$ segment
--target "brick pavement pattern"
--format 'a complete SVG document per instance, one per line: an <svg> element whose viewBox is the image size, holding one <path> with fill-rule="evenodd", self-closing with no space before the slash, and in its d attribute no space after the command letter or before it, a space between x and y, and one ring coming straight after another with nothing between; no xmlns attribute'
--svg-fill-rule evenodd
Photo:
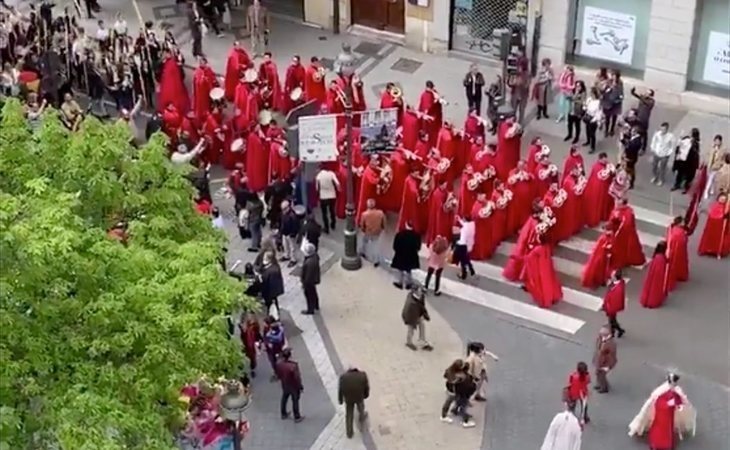
<svg viewBox="0 0 730 450"><path fill-rule="evenodd" d="M391 450L425 450L449 448L471 450L479 448L483 432L483 411L477 403L471 409L478 427L464 430L456 420L452 425L439 422L440 409L444 400L443 370L456 358L463 356L465 345L457 334L435 309L429 308L431 319L426 325L426 336L435 347L432 352L419 351L415 352L404 347L406 328L400 319L406 291L395 289L386 273L367 265L357 272L348 272L338 266L333 267L324 277L320 290L322 301L322 315L337 352L344 365L352 364L367 371L371 386L371 398L365 403L369 414L368 424L377 448Z"/></svg>

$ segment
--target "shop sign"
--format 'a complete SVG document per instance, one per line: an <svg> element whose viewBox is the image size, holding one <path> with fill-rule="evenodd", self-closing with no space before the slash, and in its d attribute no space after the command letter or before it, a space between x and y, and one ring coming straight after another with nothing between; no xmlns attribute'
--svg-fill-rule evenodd
<svg viewBox="0 0 730 450"><path fill-rule="evenodd" d="M594 7L586 6L584 10L582 28L582 34L580 50L581 55L631 66L634 49L634 44L636 29L636 16Z"/></svg>
<svg viewBox="0 0 730 450"><path fill-rule="evenodd" d="M304 116L298 118L299 150L299 160L305 162L314 162L335 161L337 157L336 139L337 137L337 115L333 114L329 115Z"/></svg>
<svg viewBox="0 0 730 450"><path fill-rule="evenodd" d="M730 86L730 34L714 31L710 31L708 39L708 45L705 59L703 75L703 80L709 82L719 84L725 86Z"/></svg>

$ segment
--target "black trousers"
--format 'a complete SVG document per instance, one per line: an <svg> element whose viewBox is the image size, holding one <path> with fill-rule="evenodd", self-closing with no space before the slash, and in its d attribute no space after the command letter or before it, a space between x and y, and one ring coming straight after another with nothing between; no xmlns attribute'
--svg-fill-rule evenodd
<svg viewBox="0 0 730 450"><path fill-rule="evenodd" d="M292 402L292 407L294 418L297 419L301 417L299 406L300 394L302 393L299 391L293 391L283 390L280 405L280 412L282 417L288 416L287 404L290 397Z"/></svg>
<svg viewBox="0 0 730 450"><path fill-rule="evenodd" d="M695 171L688 165L686 161L675 161L675 165L676 175L675 181L673 189L681 189L688 190L690 187L695 175Z"/></svg>
<svg viewBox="0 0 730 450"><path fill-rule="evenodd" d="M426 276L424 285L427 290L430 283L431 278L435 273L435 279L434 292L439 292L440 288L440 284L442 272L443 272L443 268L435 269L433 267L429 267L427 271L427 275Z"/></svg>
<svg viewBox="0 0 730 450"><path fill-rule="evenodd" d="M566 140L573 138L573 142L577 142L580 140L581 130L581 123L582 121L580 116L569 114L567 120L567 135Z"/></svg>
<svg viewBox="0 0 730 450"><path fill-rule="evenodd" d="M346 410L346 414L345 418L346 422L346 434L348 438L352 437L354 433L353 426L354 414L354 410L356 406L358 413L358 417L360 421L363 421L365 417L365 412L364 401L360 401L358 402L345 402Z"/></svg>
<svg viewBox="0 0 730 450"><path fill-rule="evenodd" d="M626 158L626 170L629 177L629 184L630 188L633 188L634 186L636 176L635 167L638 159L634 159Z"/></svg>
<svg viewBox="0 0 730 450"><path fill-rule="evenodd" d="M617 316L615 315L607 315L607 316L609 320L609 324L612 334L615 335L621 332L621 333L625 331L621 326L617 320Z"/></svg>
<svg viewBox="0 0 730 450"><path fill-rule="evenodd" d="M605 137L612 136L615 134L615 129L618 116L615 112L611 111L604 110L605 122Z"/></svg>
<svg viewBox="0 0 730 450"><path fill-rule="evenodd" d="M336 213L335 211L336 199L320 199L320 205L322 216L324 231L328 232L330 228L334 229L336 225Z"/></svg>
<svg viewBox="0 0 730 450"><path fill-rule="evenodd" d="M596 135L598 124L595 122L587 122L586 125L586 144L590 146L590 152L592 153L596 151Z"/></svg>
<svg viewBox="0 0 730 450"><path fill-rule="evenodd" d="M194 56L203 56L202 43L202 35L198 26L198 30L191 33L193 38L192 43L192 52Z"/></svg>
<svg viewBox="0 0 730 450"><path fill-rule="evenodd" d="M481 95L476 95L474 96L467 96L468 109L470 110L473 108L475 109L478 115L481 115L481 111L482 97Z"/></svg>
<svg viewBox="0 0 730 450"><path fill-rule="evenodd" d="M316 285L312 284L303 284L303 290L307 307L307 312L314 312L319 310L319 301L318 294L316 289Z"/></svg>
<svg viewBox="0 0 730 450"><path fill-rule="evenodd" d="M457 244L454 250L454 257L456 261L459 265L461 269L461 278L466 278L467 270L471 275L475 275L475 271L471 262L470 258L469 251L465 245Z"/></svg>

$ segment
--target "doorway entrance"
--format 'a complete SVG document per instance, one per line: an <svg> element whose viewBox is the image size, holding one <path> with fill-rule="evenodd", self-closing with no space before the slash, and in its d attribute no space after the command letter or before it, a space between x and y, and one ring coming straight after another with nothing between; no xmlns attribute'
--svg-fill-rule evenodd
<svg viewBox="0 0 730 450"><path fill-rule="evenodd" d="M404 0L351 0L351 6L352 22L359 25L398 34L403 34L405 29L405 5Z"/></svg>

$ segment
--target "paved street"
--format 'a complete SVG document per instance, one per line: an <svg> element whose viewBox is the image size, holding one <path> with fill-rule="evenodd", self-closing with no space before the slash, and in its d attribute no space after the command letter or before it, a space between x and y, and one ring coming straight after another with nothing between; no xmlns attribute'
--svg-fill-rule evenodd
<svg viewBox="0 0 730 450"><path fill-rule="evenodd" d="M503 242L492 260L475 264L479 276L464 283L455 278L455 270L446 271L442 298L428 298L433 318L427 331L436 348L432 353L412 352L404 347L405 331L400 315L405 293L393 287L386 269L375 270L367 263L360 272L348 273L338 267L343 241L338 234L324 238L320 254L325 272L320 289L323 313L315 318L299 314L305 302L295 273L286 277L286 295L281 302L287 335L302 368L305 390L301 401L305 422L282 421L278 414L279 386L268 381L270 370L262 357L260 375L254 382L254 403L250 413L252 428L244 443L246 449L286 450L291 449L434 449L438 448L506 450L538 448L553 414L561 409L560 394L569 374L579 360L590 362L595 336L605 319L599 308L602 292L589 292L579 286L578 277L599 232L587 229L555 250L555 264L565 288L565 300L550 310L538 309L523 291L501 278L501 270L513 243ZM720 450L730 442L730 280L730 262L695 255L704 220L690 241L690 282L682 284L659 310L641 309L637 299L644 275L640 269L628 270L628 307L620 319L628 334L619 341L618 366L610 376L614 391L605 396L592 396L591 409L593 421L584 433L584 450L646 449L645 443L626 437L626 426L653 388L661 382L668 367L682 374L681 384L699 412L697 437L679 445L682 450ZM282 75L292 54L335 59L342 42L350 42L359 57L358 70L365 83L368 105L377 105L380 91L388 80L400 83L407 101L415 103L426 80L433 80L443 96L450 101L445 115L460 127L467 111L460 81L471 62L450 57L424 54L389 44L343 34L339 36L278 17L273 21L270 47ZM438 409L443 399L443 371L451 360L462 356L468 340L480 340L502 359L490 365L489 399L485 411L479 403L473 407L480 426L467 430L438 421ZM629 198L636 211L640 238L647 254L662 237L672 216L684 213L687 197L650 184L650 161L645 157L637 166L637 184ZM365 429L352 440L345 440L343 410L336 403L337 377L349 363L369 372L373 392L367 406L371 414ZM677 133L699 127L705 149L715 133L730 139L728 118L703 115L657 105L652 116L652 128L666 120ZM172 0L139 0L142 17L167 22L176 33L189 63L193 64L185 18ZM530 121L523 139L523 151L531 138L540 135L553 152L553 161L560 167L569 147L564 143L565 125L551 120ZM215 71L222 72L231 42L239 38L246 45L240 11L234 14L234 29L220 39L208 34L203 47ZM101 1L107 22L118 10L134 30L139 22L129 0ZM229 216L230 262L252 258ZM380 241L385 255L391 257L392 225ZM615 141L602 139L599 149L616 155ZM218 196L215 204L228 213L232 207L232 200ZM497 76L496 67L481 65L487 81ZM86 20L87 30L95 30L93 23ZM585 154L588 165L595 159ZM226 175L217 170L215 179Z"/></svg>

